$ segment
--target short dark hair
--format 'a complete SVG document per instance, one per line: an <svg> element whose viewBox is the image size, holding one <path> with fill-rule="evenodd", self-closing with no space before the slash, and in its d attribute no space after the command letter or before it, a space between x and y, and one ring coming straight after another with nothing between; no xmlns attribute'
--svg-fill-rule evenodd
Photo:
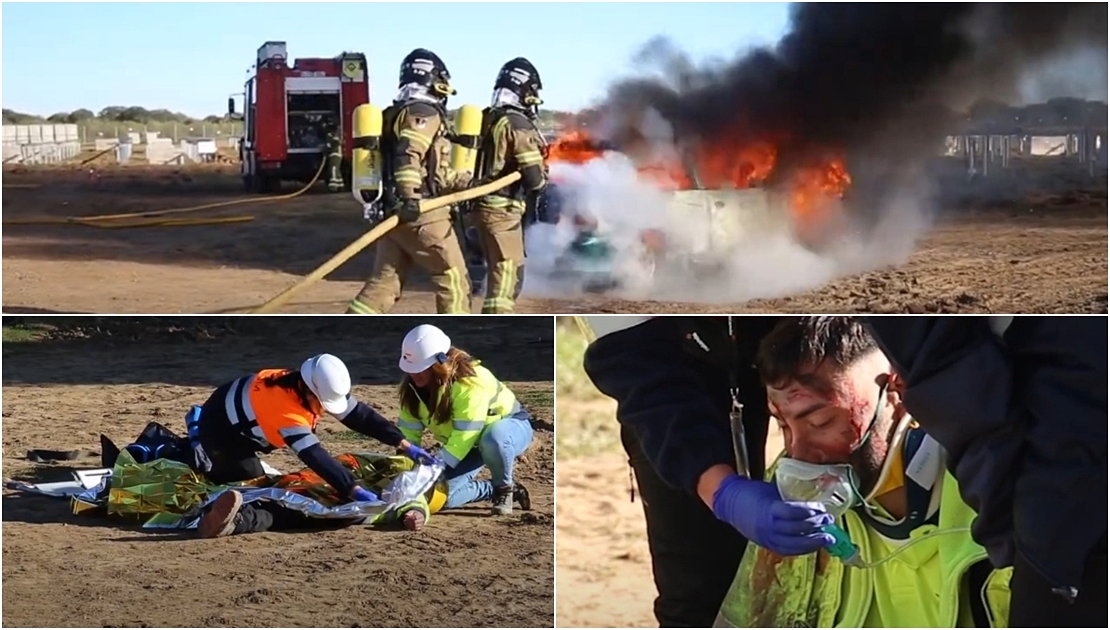
<svg viewBox="0 0 1110 630"><path fill-rule="evenodd" d="M826 316L784 318L761 340L756 360L758 371L763 382L772 387L780 387L794 379L805 369L812 369L828 361L837 370L846 368L879 347L857 318Z"/></svg>

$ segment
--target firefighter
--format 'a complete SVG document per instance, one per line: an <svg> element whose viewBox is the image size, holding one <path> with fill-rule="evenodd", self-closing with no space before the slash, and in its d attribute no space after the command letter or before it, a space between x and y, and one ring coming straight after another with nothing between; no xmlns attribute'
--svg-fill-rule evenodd
<svg viewBox="0 0 1110 630"><path fill-rule="evenodd" d="M398 217L400 224L379 241L372 276L348 307L347 314L377 314L386 312L400 299L406 277L414 264L426 269L436 286L437 313L461 314L469 312L469 276L465 259L452 221L450 207L420 215L419 200L444 194L466 187L472 174L455 172L449 163L451 145L447 135L447 98L457 92L450 84L450 73L440 58L430 50L416 49L403 60L400 71L399 92L392 105L383 112L383 133L381 144L383 159L383 206Z"/></svg>
<svg viewBox="0 0 1110 630"><path fill-rule="evenodd" d="M333 121L329 121L325 127L326 173L326 182L328 190L333 193L341 191L344 187L344 181L342 171L342 155L343 147L342 136L337 124Z"/></svg>
<svg viewBox="0 0 1110 630"><path fill-rule="evenodd" d="M547 143L536 125L542 82L536 69L526 58L518 57L504 64L495 81L491 105L485 112L475 175L482 181L490 181L516 171L521 172L521 179L505 188L475 201L470 218L477 231L486 266L486 296L482 308L483 313L511 313L523 286L524 242L522 222L530 204L534 204L548 182L544 154Z"/></svg>
<svg viewBox="0 0 1110 630"><path fill-rule="evenodd" d="M412 329L403 340L399 365L405 376L399 388L400 412L398 427L408 442L419 444L424 431L428 430L443 447L436 454L446 466L448 495L445 508L456 508L470 503L493 500L492 515L510 515L515 501L524 510L530 510L530 499L527 489L513 478L514 461L528 448L533 438L530 416L509 388L478 360L453 345L449 337L439 328L425 324ZM403 516L405 528L418 529L421 524L410 522L423 517L417 510ZM475 480L485 466L490 470L490 480Z"/></svg>
<svg viewBox="0 0 1110 630"><path fill-rule="evenodd" d="M409 442L396 426L376 411L351 395L351 377L342 360L330 354L319 354L304 361L298 370L268 369L236 379L217 388L203 405L193 407L185 419L194 467L214 483L225 484L253 479L266 475L257 453L268 453L286 445L343 498L355 501L378 501L377 495L357 485L353 476L324 449L315 433L319 418L325 412L334 416L349 429L397 448L416 462L432 462L431 456L419 446ZM230 491L217 498L200 520L197 533L204 538L267 530L275 526L289 528L300 520L266 503L244 506L238 492Z"/></svg>

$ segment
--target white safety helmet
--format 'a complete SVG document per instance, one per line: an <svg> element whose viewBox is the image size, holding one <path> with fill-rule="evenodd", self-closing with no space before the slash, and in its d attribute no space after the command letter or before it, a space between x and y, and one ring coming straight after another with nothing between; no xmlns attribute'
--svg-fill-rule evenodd
<svg viewBox="0 0 1110 630"><path fill-rule="evenodd" d="M347 400L351 390L351 379L348 369L342 360L331 354L320 354L307 359L300 368L300 374L310 390L320 401L324 410L333 415L342 414L347 408L348 404Z"/></svg>
<svg viewBox="0 0 1110 630"><path fill-rule="evenodd" d="M424 371L437 362L446 360L446 355L451 347L451 340L442 330L433 325L423 324L411 330L405 337L402 343L399 365L400 369L409 374L416 374Z"/></svg>

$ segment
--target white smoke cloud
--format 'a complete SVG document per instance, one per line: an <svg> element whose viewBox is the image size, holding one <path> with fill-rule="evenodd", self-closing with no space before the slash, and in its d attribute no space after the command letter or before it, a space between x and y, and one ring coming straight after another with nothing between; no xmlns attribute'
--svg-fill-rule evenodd
<svg viewBox="0 0 1110 630"><path fill-rule="evenodd" d="M846 216L825 232L819 252L800 243L782 208L772 207L764 214L756 208L730 213L732 206L720 210L716 218L697 206L676 205L671 194L640 178L633 164L621 154L611 153L583 165L552 163L552 175L563 198L562 219L558 226L536 224L527 233L528 263L524 294L535 297L574 297L582 292L582 281L556 265L576 234L570 216L576 213L594 218L617 250L617 271L625 286L609 292L614 298L709 303L736 303L753 299L782 297L817 288L839 277L904 262L929 226L929 214L924 211L922 191L906 189L865 222L867 230L856 229ZM659 229L666 235L668 255L651 273L641 257L640 232L645 229ZM776 197L768 191L722 192L723 198L733 194ZM697 198L699 192L678 193ZM729 231L730 222L735 221L738 229Z"/></svg>

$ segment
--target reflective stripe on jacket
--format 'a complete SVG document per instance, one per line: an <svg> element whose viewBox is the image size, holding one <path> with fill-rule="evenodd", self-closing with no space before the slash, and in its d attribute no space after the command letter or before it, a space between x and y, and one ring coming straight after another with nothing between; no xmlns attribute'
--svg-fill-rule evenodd
<svg viewBox="0 0 1110 630"><path fill-rule="evenodd" d="M240 378L232 383L226 394L224 409L228 420L233 427L264 451L288 446L297 454L320 441L313 433L323 411L319 408L306 408L295 392L263 383L267 378L284 376L288 371L271 369Z"/></svg>

